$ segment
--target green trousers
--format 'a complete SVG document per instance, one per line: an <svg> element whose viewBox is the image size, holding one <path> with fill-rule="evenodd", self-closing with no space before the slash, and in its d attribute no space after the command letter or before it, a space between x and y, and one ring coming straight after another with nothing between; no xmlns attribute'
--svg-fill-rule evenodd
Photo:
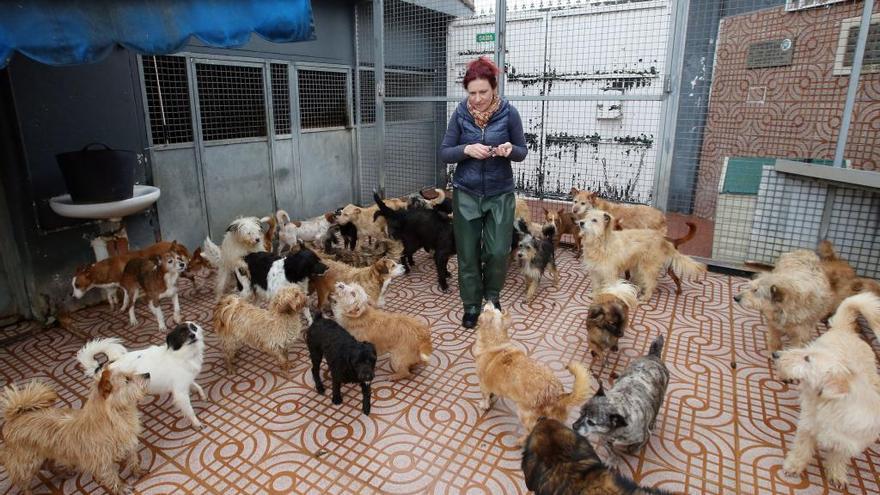
<svg viewBox="0 0 880 495"><path fill-rule="evenodd" d="M459 291L466 312L479 312L483 301L497 299L500 295L506 274L511 244L515 209L515 197L513 192L482 198L470 195L456 188L453 197L453 225L457 251Z"/></svg>

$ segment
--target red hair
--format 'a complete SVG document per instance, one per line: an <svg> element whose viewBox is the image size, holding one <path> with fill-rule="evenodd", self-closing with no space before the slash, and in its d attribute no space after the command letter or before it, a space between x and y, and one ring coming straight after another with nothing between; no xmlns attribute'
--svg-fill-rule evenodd
<svg viewBox="0 0 880 495"><path fill-rule="evenodd" d="M464 78L463 85L466 91L470 82L474 80L481 79L487 80L494 90L497 86L497 76L500 72L499 68L488 58L481 56L468 64Z"/></svg>

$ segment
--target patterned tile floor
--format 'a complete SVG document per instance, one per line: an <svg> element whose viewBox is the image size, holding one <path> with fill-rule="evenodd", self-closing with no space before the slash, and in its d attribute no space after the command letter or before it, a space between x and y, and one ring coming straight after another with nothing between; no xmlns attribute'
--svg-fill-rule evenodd
<svg viewBox="0 0 880 495"><path fill-rule="evenodd" d="M328 393L321 397L313 391L305 345L298 341L291 350L292 372L286 377L268 357L252 350L240 354L238 375L228 377L209 325L212 309L208 292L198 292L183 281L184 317L202 322L208 331L206 362L198 381L211 396L207 403L194 398L193 405L207 428L195 432L179 416L167 396L144 400L141 464L150 470L136 484L137 493L375 493L514 494L526 492L519 467L520 452L514 446L518 425L509 403L499 401L487 415L478 411L479 392L471 352L473 332L459 328L460 311L455 292L444 294L436 288L433 265L423 253L413 273L395 282L387 299L389 308L419 316L432 324L435 351L430 363L407 381L392 383L385 379L391 372L384 358L373 389L373 412L368 418L359 412L359 389L346 385L343 405L333 407ZM633 325L604 369L592 368L607 384L612 371L620 371L630 360L646 351L650 341L660 332L668 337L664 356L673 376L654 436L642 453L625 457L619 469L645 484L693 494L831 494L818 462L812 462L803 480L786 480L779 467L793 437L797 415L796 391L776 380L764 352L764 326L758 315L739 308L731 299L745 279L710 273L703 281L687 283L682 295L676 296L668 279L663 281L653 300L636 311ZM126 317L103 305L73 313L72 330L57 328L26 333L27 324L1 329L0 380L3 384L38 377L55 385L67 405L80 406L87 388L73 356L88 337L120 335L131 348L159 342L160 337L144 306L139 306L140 327L128 329ZM560 253L561 285L557 291L545 281L532 308L523 304L524 287L518 271L512 269L502 303L513 312L515 341L532 356L551 366L567 387L573 382L563 366L572 359L590 362L583 322L590 295L588 279L567 248ZM880 494L880 446L876 445L850 463L850 494ZM33 486L37 493L102 493L90 477L82 475L65 480L44 470ZM0 494L16 493L0 469Z"/></svg>

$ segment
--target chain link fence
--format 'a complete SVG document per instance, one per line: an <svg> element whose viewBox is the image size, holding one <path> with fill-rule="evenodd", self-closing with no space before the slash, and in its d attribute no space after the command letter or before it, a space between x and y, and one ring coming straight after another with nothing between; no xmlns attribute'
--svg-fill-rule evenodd
<svg viewBox="0 0 880 495"><path fill-rule="evenodd" d="M671 237L683 235L689 222L697 225L697 237L682 246L683 252L737 265L773 263L780 253L799 247L812 249L820 238L829 238L863 275L877 276L876 258L880 255L877 190L851 170L875 171L878 166L877 130L880 121L880 13L871 15L862 67L854 63L865 1L739 0L720 2L676 2L668 0L581 0L507 1L501 26L496 26L496 1L383 0L382 43L374 43L374 1L356 5L360 190L362 197L383 186L388 195L410 194L426 186L447 185L454 167L439 163L437 152L449 117L465 95L461 83L467 63L480 55L496 59L496 43L504 39L504 94L521 113L529 151L526 161L513 164L518 194L530 198L534 218L541 218L542 210L566 205L572 188L593 190L610 200L653 205L668 212ZM375 53L380 46L384 60L384 139L376 127ZM848 125L847 138L838 151L838 138ZM861 75L851 90L849 81L854 70ZM380 179L380 161L384 171L384 185Z"/></svg>

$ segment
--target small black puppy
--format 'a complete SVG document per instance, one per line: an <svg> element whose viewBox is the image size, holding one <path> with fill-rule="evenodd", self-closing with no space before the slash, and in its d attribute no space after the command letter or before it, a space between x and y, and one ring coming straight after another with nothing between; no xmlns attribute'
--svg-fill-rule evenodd
<svg viewBox="0 0 880 495"><path fill-rule="evenodd" d="M332 402L337 405L342 403L341 383L360 383L362 394L362 412L368 416L370 412L370 383L374 377L374 370L377 358L376 349L372 343L358 341L342 327L333 320L325 319L319 311L311 326L306 330L305 338L309 351L312 364L312 373L317 393L324 395L325 388L320 377L320 366L322 358L326 358L332 381Z"/></svg>
<svg viewBox="0 0 880 495"><path fill-rule="evenodd" d="M386 219L388 227L388 233L391 238L402 241L405 250L400 260L407 272L412 261L412 255L422 248L429 252L433 251L439 286L444 292L448 290L447 279L449 275L447 266L449 258L456 253L456 249L452 223L448 216L444 213L427 208L408 208L404 210L393 210L383 203L378 194L374 192L374 199L379 208L375 215L376 219L379 215Z"/></svg>
<svg viewBox="0 0 880 495"><path fill-rule="evenodd" d="M344 247L352 251L356 248L358 237L358 231L356 225L350 221L349 223L342 225L335 223L329 228L335 231L334 232L333 237L337 233L342 236L344 243ZM333 213L337 217L342 214L342 209L340 208ZM325 242L328 237L325 235Z"/></svg>

